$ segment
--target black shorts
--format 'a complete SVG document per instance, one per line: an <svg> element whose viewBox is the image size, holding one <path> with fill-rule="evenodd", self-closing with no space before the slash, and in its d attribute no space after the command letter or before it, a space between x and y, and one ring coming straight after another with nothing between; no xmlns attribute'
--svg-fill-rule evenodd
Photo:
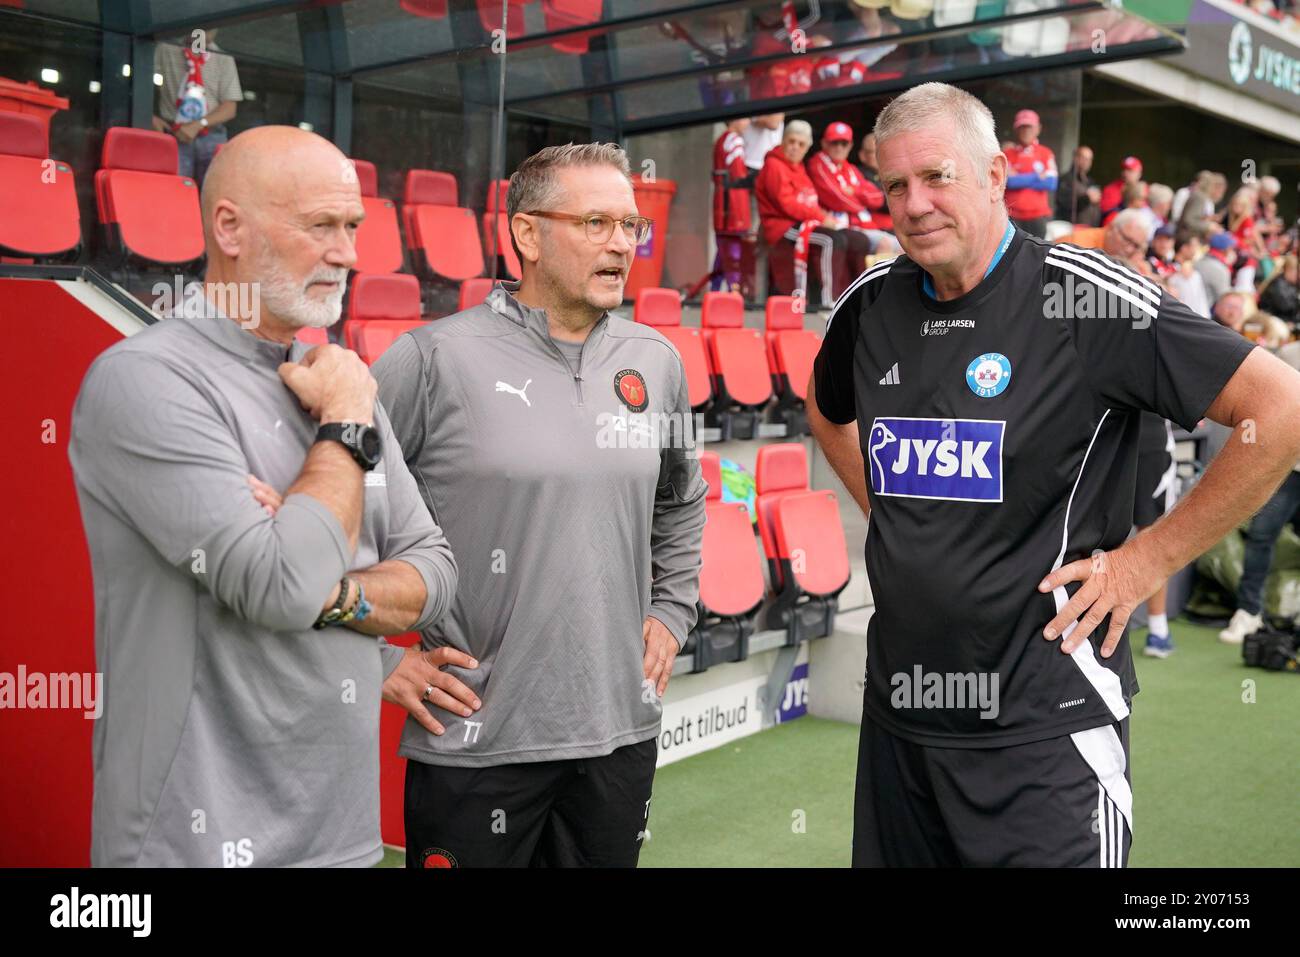
<svg viewBox="0 0 1300 957"><path fill-rule="evenodd" d="M1004 748L938 748L916 744L893 735L864 715L861 730L855 800L852 864L856 867L1008 866L1085 867L1125 867L1131 842L1131 791L1128 764L1128 720L1078 733Z"/></svg>
<svg viewBox="0 0 1300 957"><path fill-rule="evenodd" d="M1138 528L1148 527L1169 511L1177 501L1178 481L1173 458L1166 450L1157 451L1140 451L1137 461L1137 481L1134 501L1133 524Z"/></svg>
<svg viewBox="0 0 1300 957"><path fill-rule="evenodd" d="M499 765L479 768L429 765L415 760L407 761L404 813L407 867L635 867L647 825L657 750L657 737L593 758Z"/></svg>

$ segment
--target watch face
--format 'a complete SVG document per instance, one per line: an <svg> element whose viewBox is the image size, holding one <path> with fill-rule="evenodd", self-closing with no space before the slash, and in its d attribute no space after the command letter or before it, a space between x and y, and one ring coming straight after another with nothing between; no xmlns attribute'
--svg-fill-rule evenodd
<svg viewBox="0 0 1300 957"><path fill-rule="evenodd" d="M369 461L377 464L381 456L381 440L378 430L368 427L361 430L359 444L362 455Z"/></svg>

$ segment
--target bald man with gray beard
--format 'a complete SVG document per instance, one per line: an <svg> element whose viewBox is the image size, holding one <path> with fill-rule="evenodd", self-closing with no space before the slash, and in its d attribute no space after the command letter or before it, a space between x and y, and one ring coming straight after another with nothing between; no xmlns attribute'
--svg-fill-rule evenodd
<svg viewBox="0 0 1300 957"><path fill-rule="evenodd" d="M381 859L378 791L380 698L402 704L434 735L441 732L425 701L467 716L479 705L474 693L439 667L477 667L471 656L449 648L425 652L388 645L382 637L428 626L447 611L458 575L450 549L419 495L365 365L355 354L332 344L310 349L295 340L297 330L336 322L363 208L351 163L327 140L291 127L260 127L235 137L212 164L202 195L208 265L202 307L155 324L109 349L88 370L74 409L70 455L92 562L96 608L96 655L105 679L104 712L95 729L92 864L99 866L367 866Z"/></svg>

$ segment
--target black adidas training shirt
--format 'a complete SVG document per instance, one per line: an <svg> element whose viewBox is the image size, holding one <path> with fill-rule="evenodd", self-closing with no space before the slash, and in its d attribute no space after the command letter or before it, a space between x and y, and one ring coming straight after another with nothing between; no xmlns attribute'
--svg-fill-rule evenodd
<svg viewBox="0 0 1300 957"><path fill-rule="evenodd" d="M1123 544L1131 527L1140 412L1148 409L1191 430L1253 347L1247 340L1188 309L1154 283L1098 251L1038 240L1017 229L1002 258L978 286L956 300L936 301L922 291L923 270L904 256L875 265L855 280L832 312L814 370L817 405L832 423L859 423L871 511L865 558L876 606L868 631L867 716L908 741L940 747L1000 747L1067 734L1124 719L1137 688L1127 635L1109 660L1099 656L1109 618L1070 657L1041 632L1080 585L1040 594L1036 585L1055 567Z"/></svg>

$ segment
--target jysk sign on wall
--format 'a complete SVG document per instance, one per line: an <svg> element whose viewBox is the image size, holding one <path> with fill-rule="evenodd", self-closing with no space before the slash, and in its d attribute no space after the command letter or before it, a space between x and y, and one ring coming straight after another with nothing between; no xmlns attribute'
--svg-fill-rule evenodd
<svg viewBox="0 0 1300 957"><path fill-rule="evenodd" d="M1291 111L1300 112L1300 48L1266 27L1254 24L1204 0L1197 0L1187 14L1186 36L1189 42L1189 51L1172 59L1178 68L1200 75L1228 87Z"/></svg>

